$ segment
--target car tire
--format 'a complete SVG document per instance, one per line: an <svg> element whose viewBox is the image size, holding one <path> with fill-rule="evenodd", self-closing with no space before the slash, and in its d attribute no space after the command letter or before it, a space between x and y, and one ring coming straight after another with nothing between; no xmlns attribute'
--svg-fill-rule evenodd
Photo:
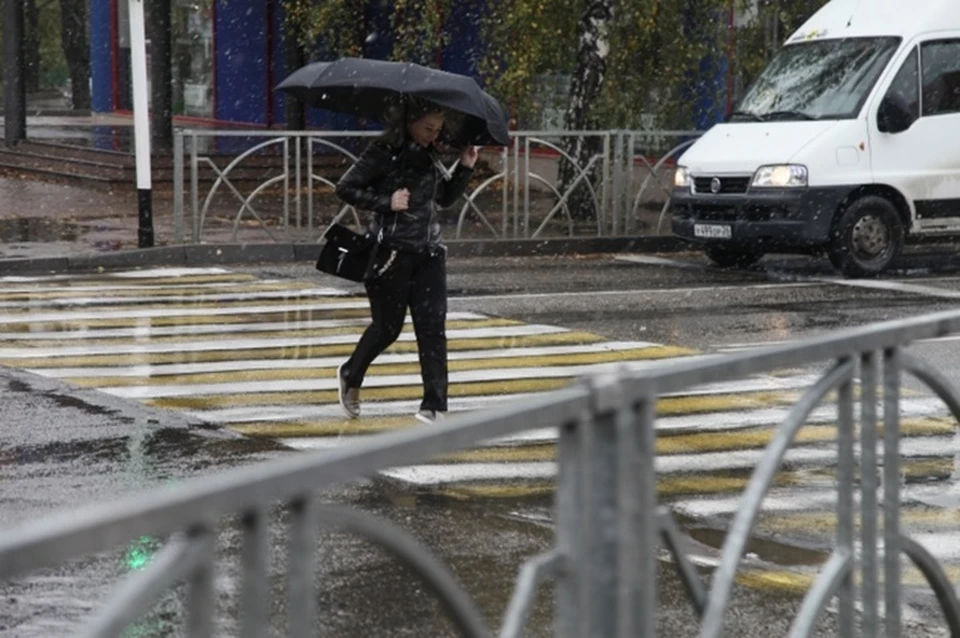
<svg viewBox="0 0 960 638"><path fill-rule="evenodd" d="M717 266L726 268L733 267L746 267L752 265L764 256L764 252L754 249L722 245L709 245L704 248L706 256Z"/></svg>
<svg viewBox="0 0 960 638"><path fill-rule="evenodd" d="M831 263L846 276L852 278L879 276L902 251L905 237L904 227L897 208L886 198L874 195L868 195L855 200L842 213L832 231L828 253Z"/></svg>

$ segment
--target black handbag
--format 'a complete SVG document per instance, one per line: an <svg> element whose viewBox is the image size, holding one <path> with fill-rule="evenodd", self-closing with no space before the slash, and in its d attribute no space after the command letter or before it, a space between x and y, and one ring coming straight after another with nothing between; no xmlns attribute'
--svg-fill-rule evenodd
<svg viewBox="0 0 960 638"><path fill-rule="evenodd" d="M368 276L373 267L379 243L376 238L370 234L359 234L340 224L334 222L321 237L322 245L316 265L317 270L355 282L363 282Z"/></svg>

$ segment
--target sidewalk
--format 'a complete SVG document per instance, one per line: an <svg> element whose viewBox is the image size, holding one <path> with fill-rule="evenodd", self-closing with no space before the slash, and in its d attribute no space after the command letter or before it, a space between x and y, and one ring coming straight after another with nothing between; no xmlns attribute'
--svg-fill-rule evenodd
<svg viewBox="0 0 960 638"><path fill-rule="evenodd" d="M241 223L234 238L233 223L239 204L224 188L223 201L215 201L204 223L202 245L174 243L173 193L168 189L155 189L152 194L154 249L138 249L138 206L135 188L110 192L66 184L0 176L0 274L157 265L191 265L264 261L314 260L319 250L318 241L322 231L270 226L276 242L257 223ZM483 256L634 251L669 252L688 247L671 236L554 238L547 240L497 240L484 230L467 232L476 237L455 241L456 216L448 216L444 231L452 258L460 255ZM103 114L73 114L55 100L38 102L36 98L28 104L28 139L79 143L86 139L91 145L96 134L128 136L134 123L129 115ZM192 215L185 205L184 240L189 243Z"/></svg>

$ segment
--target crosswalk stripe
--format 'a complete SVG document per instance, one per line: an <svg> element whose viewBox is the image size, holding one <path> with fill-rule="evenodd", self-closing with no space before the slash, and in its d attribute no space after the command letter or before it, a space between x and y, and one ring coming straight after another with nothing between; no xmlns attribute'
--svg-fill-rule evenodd
<svg viewBox="0 0 960 638"><path fill-rule="evenodd" d="M294 391L229 394L211 394L199 396L170 397L145 399L149 404L158 407L199 410L246 405L268 405L272 406L311 403L337 403L337 390L302 390ZM658 414L662 416L681 413L692 414L706 414L728 410L745 410L750 408L792 405L801 395L797 392L771 391L738 394L686 396L662 399L657 402ZM486 395L510 395L553 390L567 386L571 381L569 377L527 379L462 382L450 384L449 393L450 398ZM419 395L423 392L420 386L405 385L369 388L365 386L362 395L364 402L372 402L408 399Z"/></svg>
<svg viewBox="0 0 960 638"><path fill-rule="evenodd" d="M261 341L268 343L296 338L303 339L329 336L350 335L357 340L370 323L357 320L341 320L343 325L330 325L325 327L309 328L293 327L269 331L243 330L238 334L230 332L186 335L167 335L155 336L152 331L146 332L138 338L134 336L134 342L148 338L152 344L183 345L197 343L218 343L239 338ZM515 326L519 328L526 325L514 320L495 318L465 320L452 320L447 322L446 331L461 332L467 330L480 330L486 328L504 328ZM53 352L65 345L61 339L50 339L41 341L21 340L12 340L7 344L12 348L30 349L45 348ZM131 338L103 338L92 336L83 342L93 347L129 346ZM402 334L414 334L413 323L407 323L402 329Z"/></svg>
<svg viewBox="0 0 960 638"><path fill-rule="evenodd" d="M361 392L363 418L346 420L337 401L336 367L349 355L369 321L369 303L361 294L297 281L267 280L222 269L160 269L125 273L41 278L0 278L0 362L155 406L174 409L245 435L273 439L299 450L320 450L349 445L375 433L423 426L413 418L422 396L417 349L409 318L399 340L370 367ZM657 494L679 514L703 522L728 520L741 506L739 496L788 411L820 374L792 370L702 386L659 397L656 407ZM584 374L619 365L639 370L665 359L715 357L689 348L642 341L609 341L596 334L471 312L449 312L447 320L451 411L466 413L570 385ZM557 429L542 428L481 442L476 446L378 473L386 487L459 499L547 497L554 492ZM912 526L941 560L960 561L960 543L954 543L955 505L943 492L943 481L959 473L960 444L956 422L939 399L903 390L901 413L904 528ZM782 537L828 538L836 499L836 393L831 393L801 428L764 504L757 528ZM811 571L770 570L742 577L766 588L810 585Z"/></svg>
<svg viewBox="0 0 960 638"><path fill-rule="evenodd" d="M289 393L337 389L339 383L332 367L325 375L302 375L292 379L240 381L218 383L156 384L144 386L100 386L108 393L131 398L153 398L221 394L237 394L282 392ZM504 360L492 360L490 366L467 366L449 373L450 384L558 378L575 378L616 365L610 362L569 365L569 361L560 361L551 366L531 366L532 361L517 358L515 367L506 366ZM678 393L667 393L660 396L667 398L686 398L736 393L748 395L764 391L804 389L814 377L801 377L782 379L768 377L739 382L720 382L702 386ZM397 374L388 366L371 369L364 381L364 396L369 389L404 386L420 387L421 381L419 369L407 364L404 374ZM628 364L621 364L628 370L632 367Z"/></svg>
<svg viewBox="0 0 960 638"><path fill-rule="evenodd" d="M194 314L186 316L171 315L155 316L126 317L114 315L80 319L67 319L52 321L15 321L3 324L1 329L5 334L12 333L48 332L59 330L65 333L74 332L94 332L102 329L121 328L130 328L136 331L137 336L142 336L146 330L151 330L158 327L185 328L196 330L206 327L232 324L241 325L256 323L281 322L291 325L301 321L351 319L369 319L369 308L358 305L352 308L336 308L284 309L273 306L268 310L260 308L255 312L231 315L227 314Z"/></svg>
<svg viewBox="0 0 960 638"><path fill-rule="evenodd" d="M335 368L342 362L343 358L328 358L325 364L308 368L248 369L232 372L200 373L185 375L170 375L163 377L126 377L66 378L72 383L97 387L189 385L201 387L212 384L227 384L239 382L292 381L302 381L306 379L332 379L335 375ZM451 372L489 370L496 376L496 371L503 368L537 367L581 365L595 365L609 363L635 361L657 357L661 354L656 348L642 348L638 349L576 354L566 353L554 355L536 356L450 358L447 369ZM417 375L410 383L419 384L420 366L416 359L403 363L376 363L368 369L367 376L395 375Z"/></svg>
<svg viewBox="0 0 960 638"><path fill-rule="evenodd" d="M128 342L120 344L68 346L45 350L45 358L58 357L109 355L201 352L214 350L249 351L281 347L291 348L332 344L355 344L361 331L355 331L348 334L333 334L315 337L263 339L231 338L193 342L174 342L154 343L150 340L143 342ZM568 329L554 326L534 324L524 324L483 328L469 328L449 330L447 336L449 340L498 338L566 333ZM0 348L0 359L36 358L37 348ZM416 340L413 331L407 331L398 336L398 341L407 342Z"/></svg>
<svg viewBox="0 0 960 638"><path fill-rule="evenodd" d="M186 355L182 352L136 353L113 355L99 355L44 357L39 353L33 358L0 359L0 364L32 369L77 366L132 365L146 365L191 362L240 361L250 360L253 354L262 359L287 358L309 359L330 356L349 356L355 347L355 339L339 343L285 348L281 347L265 347L252 350L217 350L192 352ZM534 346L552 346L564 344L579 345L604 342L603 338L590 333L580 332L558 332L550 334L541 334L448 340L448 351L475 350L489 348L512 348ZM404 353L417 352L416 342L412 339L400 339L388 349L387 353Z"/></svg>
<svg viewBox="0 0 960 638"><path fill-rule="evenodd" d="M367 309L369 305L366 299L347 297L342 299L323 301L316 299L307 299L300 303L292 302L278 303L270 305L232 306L225 307L216 302L190 303L188 307L182 307L162 305L142 305L132 308L117 306L106 306L80 311L47 312L34 314L28 309L18 312L11 312L0 314L0 324L21 323L28 315L32 322L46 322L95 319L107 313L114 318L132 319L136 318L149 319L164 317L185 317L227 315L242 313L269 313L318 310L334 310Z"/></svg>
<svg viewBox="0 0 960 638"><path fill-rule="evenodd" d="M98 341L103 339L177 337L181 338L199 335L213 337L219 335L237 333L256 333L261 334L279 331L306 331L316 329L369 325L370 319L368 314L363 316L334 319L326 319L286 321L207 324L183 324L166 326L148 325L133 325L129 327L94 329L80 323L72 330L62 328L55 330L24 332L0 332L0 340L14 344L29 344L36 347L45 340L70 340ZM448 312L446 320L456 322L479 321L499 321L508 322L512 325L522 323L515 320L488 317L473 312ZM409 315L405 320L405 324L413 324Z"/></svg>
<svg viewBox="0 0 960 638"><path fill-rule="evenodd" d="M300 421L294 424L274 423L248 424L234 428L248 435L285 439L288 445L301 449L323 449L344 445L361 440L363 434L401 425L405 417L385 417L383 426L358 420L337 420L309 424ZM764 449L776 433L776 425L760 429L745 431L736 430L713 433L686 434L671 436L658 436L655 440L656 453L662 456L698 454L716 452ZM443 458L448 462L461 462L479 459L485 460L522 461L555 460L555 436L537 441L517 444L504 439L493 439L474 449L451 454ZM939 419L910 419L902 422L901 435L911 437L946 437L955 433L956 425L945 418ZM794 444L822 444L835 442L837 437L836 424L802 427ZM920 462L915 471L919 476L942 472L942 458ZM361 429L351 430L351 422L356 423ZM882 436L883 427L877 427L878 436ZM910 475L909 468L903 467L904 472ZM929 462L930 468L922 465Z"/></svg>
<svg viewBox="0 0 960 638"><path fill-rule="evenodd" d="M170 377L242 371L308 370L338 366L344 359L340 357L306 359L262 359L200 363L160 364L149 366L108 366L77 368L50 368L36 371L47 376L78 379L85 377L124 378L132 377L145 382L151 382ZM451 362L470 360L508 359L519 357L536 358L567 354L574 355L590 355L615 354L628 351L633 352L642 360L654 360L684 356L686 349L661 346L648 342L632 341L628 342L603 342L578 345L527 347L456 351L450 352L448 357ZM399 353L387 352L378 357L373 367L419 362L419 356L414 353Z"/></svg>
<svg viewBox="0 0 960 638"><path fill-rule="evenodd" d="M119 281L128 282L135 281L137 285L148 285L153 282L159 282L168 285L172 282L183 283L238 281L251 281L257 279L254 275L235 272L221 268L185 267L187 268L163 268L121 271L107 271L100 273L65 273L61 274L20 276L14 275L0 277L0 282L12 284L24 283L29 284L47 283L56 284L79 282L87 282L94 285L110 286Z"/></svg>
<svg viewBox="0 0 960 638"><path fill-rule="evenodd" d="M308 291L316 288L303 282L285 281L248 281L176 286L123 286L44 287L18 288L6 286L0 294L0 301L10 302L33 303L32 307L43 307L47 305L80 305L99 304L107 300L123 303L170 297L186 302L214 293L221 295L246 295L260 293L276 293L296 294L300 291ZM337 291L337 296L342 296L345 292ZM98 295L91 298L92 293Z"/></svg>
<svg viewBox="0 0 960 638"><path fill-rule="evenodd" d="M472 481L500 480L512 477L548 478L555 475L556 466L555 462L531 461L507 462L498 463L489 461L440 464L423 464L388 469L383 473L387 476L420 487ZM719 453L712 452L656 456L654 462L657 474L685 473L692 474L725 470L752 470L763 456L763 450L738 450ZM960 452L960 446L955 439L943 437L903 440L901 447L903 457L945 455ZM806 467L828 465L836 461L836 450L822 447L794 446L784 456L784 465L802 465Z"/></svg>
<svg viewBox="0 0 960 638"><path fill-rule="evenodd" d="M90 309L101 308L111 311L131 307L161 309L179 304L187 303L193 307L208 307L226 302L262 302L278 300L286 302L305 301L330 298L356 299L355 295L336 289L314 288L304 288L295 290L264 291L258 292L222 292L218 294L203 293L186 297L178 295L165 295L133 297L79 297L68 299L25 300L15 301L0 301L0 309L15 309L19 311L27 311L34 308L79 307Z"/></svg>

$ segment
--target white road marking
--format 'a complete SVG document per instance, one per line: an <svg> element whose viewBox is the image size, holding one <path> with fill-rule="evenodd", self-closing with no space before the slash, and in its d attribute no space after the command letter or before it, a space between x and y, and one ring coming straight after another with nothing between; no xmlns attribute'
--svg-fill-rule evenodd
<svg viewBox="0 0 960 638"><path fill-rule="evenodd" d="M0 358L20 358L117 355L128 354L154 354L174 352L197 352L249 350L272 348L286 348L354 343L359 339L358 333L296 338L227 339L195 342L167 342L163 343L137 342L67 347L56 349L18 348L0 348ZM468 329L446 330L448 340L513 337L569 333L567 328L533 324L524 325ZM402 333L396 341L405 342L416 341L414 333Z"/></svg>
<svg viewBox="0 0 960 638"><path fill-rule="evenodd" d="M166 277L185 277L202 275L233 274L233 272L226 269L213 267L208 268L194 267L187 267L183 268L160 268L128 271L92 273L59 274L44 276L40 275L32 276L8 276L0 278L0 281L21 282L53 281L57 282L70 280L89 279L95 276L101 278L138 279Z"/></svg>
<svg viewBox="0 0 960 638"><path fill-rule="evenodd" d="M665 266L674 268L698 270L705 270L706 266L701 263L681 261L652 255L636 254L626 254L624 255L615 255L614 260L654 266Z"/></svg>
<svg viewBox="0 0 960 638"><path fill-rule="evenodd" d="M253 306L236 306L197 308L154 308L114 310L107 315L102 311L71 311L40 313L14 313L0 314L0 324L21 323L41 324L47 322L92 320L108 318L115 319L128 319L133 318L144 319L146 324L153 318L168 317L190 317L229 316L243 314L262 314L288 312L298 312L368 308L369 304L365 301L347 302L289 304L280 304Z"/></svg>
<svg viewBox="0 0 960 638"><path fill-rule="evenodd" d="M351 319L299 320L292 319L280 322L228 323L220 324L191 324L167 326L156 326L148 325L125 328L84 328L80 330L13 332L0 333L0 340L26 341L55 339L60 340L91 340L111 338L134 338L141 339L162 336L188 336L192 335L279 331L298 331L330 328L366 326L371 323L369 316ZM489 319L488 316L470 312L452 312L447 315L447 321L479 321ZM412 318L408 315L405 319L406 324L412 324Z"/></svg>
<svg viewBox="0 0 960 638"><path fill-rule="evenodd" d="M320 297L324 298L335 297L356 297L356 295L335 288L305 288L287 290L209 294L191 294L169 293L137 297L113 297L107 296L43 299L24 301L0 301L0 309L16 309L62 307L133 306L155 303L169 303L179 301L187 305L214 302L283 300L287 301L302 298Z"/></svg>
<svg viewBox="0 0 960 638"><path fill-rule="evenodd" d="M128 366L113 366L46 368L30 369L37 375L59 378L110 377L140 377L149 378L204 373L214 373L261 370L308 369L337 367L345 360L345 356L298 359L259 359L169 364L148 364ZM633 342L606 342L578 345L487 349L481 350L453 351L448 354L449 361L467 360L611 353L623 350L650 348L656 348L660 345L649 342L637 341ZM399 353L385 352L378 357L370 369L375 370L377 366L419 362L418 353ZM651 365L658 360L650 360Z"/></svg>
<svg viewBox="0 0 960 638"><path fill-rule="evenodd" d="M388 476L422 486L528 477L553 478L556 474L556 464L552 462L493 462L489 463L456 463L436 464L428 463L392 468L384 472ZM761 449L657 456L654 460L657 475L684 475L695 476L699 473L754 468L766 453ZM919 439L907 439L900 444L902 458L951 456L960 451L960 446L955 437L928 437ZM838 459L836 449L828 446L794 446L784 456L784 463L802 465L806 468L815 467L828 467ZM304 449L310 447L310 439L292 439L285 439L283 443ZM882 455L882 445L878 444L878 450Z"/></svg>
<svg viewBox="0 0 960 638"><path fill-rule="evenodd" d="M339 383L332 373L329 378L293 379L178 385L100 387L101 391L120 397L141 399L152 398L199 396L210 394L240 394L251 393L321 391L337 389ZM629 368L629 364L614 363L610 364L591 364L567 366L546 366L484 369L457 371L449 373L449 383L518 381L550 378L554 379L575 378L623 365ZM783 378L773 377L761 377L699 386L684 392L660 395L665 398L673 396L706 396L749 392L798 390L807 387L818 379L816 375ZM368 375L364 381L364 388L387 387L421 386L420 373L401 375Z"/></svg>

